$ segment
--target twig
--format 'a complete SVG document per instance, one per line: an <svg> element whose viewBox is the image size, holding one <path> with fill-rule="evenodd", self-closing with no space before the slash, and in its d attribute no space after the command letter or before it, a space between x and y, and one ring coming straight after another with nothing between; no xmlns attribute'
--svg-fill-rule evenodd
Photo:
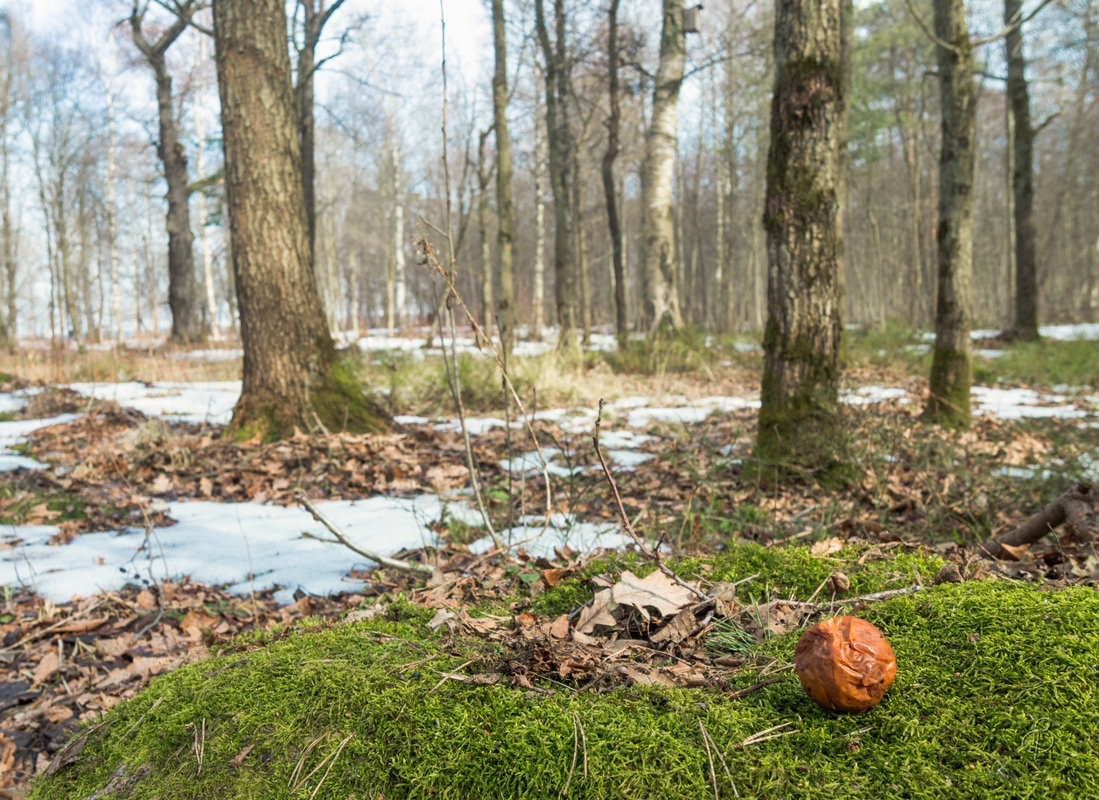
<svg viewBox="0 0 1099 800"><path fill-rule="evenodd" d="M164 699L161 695L154 703L145 714L144 714L126 731L122 735L119 740L120 743L143 722L149 714L159 706Z"/></svg>
<svg viewBox="0 0 1099 800"><path fill-rule="evenodd" d="M534 417L532 413L528 413L510 378L503 358L495 347L487 347L489 352L500 369L506 386L531 438L540 462L540 466L546 487L545 528L549 526L549 520L552 510L552 489L546 460L532 422ZM420 238L416 245L421 254L424 263L437 272L446 283L449 295L459 306L476 335L488 340L455 286L453 273L444 270L438 259L435 249L426 239ZM429 221L424 220L426 224L438 230Z"/></svg>
<svg viewBox="0 0 1099 800"><path fill-rule="evenodd" d="M318 736L308 745L302 753L291 775L288 783L288 787L291 793L295 793L306 779L298 780L301 771L308 755L322 740L328 736L328 732Z"/></svg>
<svg viewBox="0 0 1099 800"><path fill-rule="evenodd" d="M735 796L739 798L739 794L728 766L716 742L702 724L700 719L699 721L705 738L709 740L723 767L733 789Z"/></svg>
<svg viewBox="0 0 1099 800"><path fill-rule="evenodd" d="M474 659L470 659L463 663L453 670L447 673L437 673L443 676L441 679L427 694L431 694L444 684L446 681L457 677L458 671L473 663Z"/></svg>
<svg viewBox="0 0 1099 800"><path fill-rule="evenodd" d="M330 758L326 771L310 796L310 800L314 800L321 787L327 778L331 769L342 750L354 735L353 731L347 735L340 743L334 753Z"/></svg>
<svg viewBox="0 0 1099 800"><path fill-rule="evenodd" d="M428 575L434 574L434 569L427 565L407 562L381 555L360 547L351 542L338 527L322 514L310 500L303 494L299 494L297 498L316 520L326 527L337 539L341 544L362 556L385 566L407 572L417 572Z"/></svg>
<svg viewBox="0 0 1099 800"><path fill-rule="evenodd" d="M636 532L627 515L616 483L608 467L600 446L599 438L604 400L600 398L593 439L594 447L603 471L612 489L621 518L625 529L635 543L642 555L654 562L660 571L675 582L687 589L704 601L713 601L710 596L685 581L681 578L663 562L658 553L649 548Z"/></svg>
<svg viewBox="0 0 1099 800"><path fill-rule="evenodd" d="M573 716L573 750L572 759L566 783L560 794L561 797L566 796L569 790L577 761L579 745L579 735L577 727L577 720L575 714Z"/></svg>
<svg viewBox="0 0 1099 800"><path fill-rule="evenodd" d="M709 738L700 717L699 716L698 722L702 735L704 746L706 751L714 796L714 800L719 800L719 795L716 777L710 745Z"/></svg>
<svg viewBox="0 0 1099 800"><path fill-rule="evenodd" d="M794 723L788 722L780 725L769 728L746 737L743 741L734 747L744 747L760 743L768 740L799 732L797 729L782 731L780 730Z"/></svg>
<svg viewBox="0 0 1099 800"><path fill-rule="evenodd" d="M742 689L735 691L726 696L730 699L736 699L742 697L759 690L769 685L782 681L785 676L778 676L763 680Z"/></svg>
<svg viewBox="0 0 1099 800"><path fill-rule="evenodd" d="M785 600L781 602L786 604L809 608L824 608L844 605L855 602L874 601L893 596L913 593L927 587L919 585L913 585L899 589L895 589L859 596L817 603Z"/></svg>

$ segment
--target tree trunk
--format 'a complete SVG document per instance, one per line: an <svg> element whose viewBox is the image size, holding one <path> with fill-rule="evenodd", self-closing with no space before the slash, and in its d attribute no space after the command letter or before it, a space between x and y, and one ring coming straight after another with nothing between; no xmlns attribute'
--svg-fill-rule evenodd
<svg viewBox="0 0 1099 800"><path fill-rule="evenodd" d="M173 107L172 82L166 66L166 52L187 27L195 8L194 0L189 0L181 5L176 21L153 42L148 41L142 31L144 12L135 2L129 21L133 40L154 73L158 114L158 131L157 154L163 166L167 190L168 210L166 220L168 239L169 301L173 321L170 341L182 344L200 342L204 337L196 294L190 221L187 161Z"/></svg>
<svg viewBox="0 0 1099 800"><path fill-rule="evenodd" d="M236 405L229 433L271 439L290 434L295 427L379 431L389 427L384 413L365 397L347 367L338 362L314 275L303 196L300 147L290 81L285 10L281 0L216 0L213 4L216 59L221 107L231 254L238 298L244 359L242 394Z"/></svg>
<svg viewBox="0 0 1099 800"><path fill-rule="evenodd" d="M513 267L514 207L512 196L512 162L507 117L507 64L506 27L502 0L492 0L495 68L493 78L493 104L496 147L497 250L499 289L497 313L499 332L505 358L505 363L509 363L515 336L516 318Z"/></svg>
<svg viewBox="0 0 1099 800"><path fill-rule="evenodd" d="M477 172L478 183L477 206L477 218L480 247L482 328L487 336L491 336L493 328L493 268L490 245L488 237L488 185L491 178L490 169L486 163L485 146L490 132L486 130L479 133Z"/></svg>
<svg viewBox="0 0 1099 800"><path fill-rule="evenodd" d="M401 160L395 130L389 153L392 173L391 187L393 207L393 222L392 235L394 283L394 323L399 330L408 322L407 285L403 204L401 189Z"/></svg>
<svg viewBox="0 0 1099 800"><path fill-rule="evenodd" d="M658 71L654 84L651 122L645 138L645 155L641 172L644 237L643 257L644 317L650 333L679 329L683 324L676 282L677 263L673 203L674 172L677 136L677 104L684 73L686 37L683 27L683 0L663 0L663 20Z"/></svg>
<svg viewBox="0 0 1099 800"><path fill-rule="evenodd" d="M200 245L203 268L203 281L208 324L212 337L216 340L222 339L217 317L217 305L214 281L212 253L206 228L207 224L206 198L204 190L200 189L196 196ZM205 164L206 130L206 70L207 48L206 36L200 36L196 57L196 71L198 75L198 83L193 110L196 138L198 142L196 152L196 167L199 181L207 179Z"/></svg>
<svg viewBox="0 0 1099 800"><path fill-rule="evenodd" d="M555 296L559 329L557 347L558 351L580 354L578 331L579 327L576 285L576 223L572 187L577 177L574 173L571 155L574 144L568 108L569 84L565 0L554 0L555 38L551 43L545 22L544 0L535 0L537 32L545 63L546 126L549 149L549 164L555 219L554 265L555 269Z"/></svg>
<svg viewBox="0 0 1099 800"><path fill-rule="evenodd" d="M837 402L843 301L842 290L843 253L842 204L845 193L846 108L848 101L843 61L851 56L845 44L843 15L851 11L843 0L799 0L778 5L775 22L774 50L776 71L771 114L771 142L768 156L764 221L767 239L768 271L767 295L768 317L764 338L765 354L757 451L766 460L822 465L831 463L842 450L842 432Z"/></svg>
<svg viewBox="0 0 1099 800"><path fill-rule="evenodd" d="M618 154L619 142L620 110L618 90L618 48L617 41L619 0L611 0L609 12L607 56L608 60L608 92L609 108L607 146L602 163L602 178L609 233L611 241L615 310L615 329L619 350L625 349L628 341L628 330L624 270L622 233L619 219L616 187L614 173L614 164Z"/></svg>
<svg viewBox="0 0 1099 800"><path fill-rule="evenodd" d="M535 205L533 282L532 293L532 323L531 338L535 341L542 341L545 327L545 247L546 237L545 214L545 175L547 162L545 120L541 101L542 95L537 86L538 81L542 80L536 67L534 114L535 139L534 144L534 201Z"/></svg>
<svg viewBox="0 0 1099 800"><path fill-rule="evenodd" d="M1014 160L1013 181L1015 248L1015 320L1010 335L1014 339L1033 340L1038 339L1038 305L1036 231L1034 216L1034 144L1035 132L1031 124L1028 87L1025 72L1022 26L1017 26L1006 35L1007 91L1014 121L1012 143ZM1022 12L1022 0L1004 0L1004 24L1011 24Z"/></svg>
<svg viewBox="0 0 1099 800"><path fill-rule="evenodd" d="M117 344L121 344L124 335L122 317L121 286L117 241L117 210L116 133L113 90L113 80L108 79L105 83L108 129L108 146L106 172L107 205L106 210L108 256L111 287L111 328Z"/></svg>
<svg viewBox="0 0 1099 800"><path fill-rule="evenodd" d="M972 311L973 190L976 123L976 92L972 47L966 24L963 0L934 0L934 27L937 37L951 47L937 46L941 104L941 146L939 184L938 263L938 281L935 319L936 334L925 418L952 427L968 427L970 416L971 363L970 338Z"/></svg>

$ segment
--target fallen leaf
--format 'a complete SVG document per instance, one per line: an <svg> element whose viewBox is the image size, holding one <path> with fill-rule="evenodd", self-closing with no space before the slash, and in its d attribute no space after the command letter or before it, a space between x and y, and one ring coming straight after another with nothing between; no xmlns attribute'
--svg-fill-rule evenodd
<svg viewBox="0 0 1099 800"><path fill-rule="evenodd" d="M649 619L647 607L655 608L662 616L668 616L677 612L685 606L691 604L697 598L690 590L676 583L670 578L659 571L655 571L641 580L627 569L611 590L613 600L620 605L628 605L637 609L645 620Z"/></svg>
<svg viewBox="0 0 1099 800"><path fill-rule="evenodd" d="M425 624L433 633L445 624L452 631L456 624L454 621L458 618L456 614L444 608L440 608L431 619Z"/></svg>
<svg viewBox="0 0 1099 800"><path fill-rule="evenodd" d="M583 609L574 632L583 634L592 632L597 625L614 626L618 623L611 613L616 606L612 596L613 589L603 589L595 594L591 605Z"/></svg>
<svg viewBox="0 0 1099 800"><path fill-rule="evenodd" d="M549 633L553 638L563 639L567 637L569 629L568 617L565 613L556 618L549 628Z"/></svg>
<svg viewBox="0 0 1099 800"><path fill-rule="evenodd" d="M694 613L691 609L683 609L672 620L650 637L651 641L659 644L667 641L678 643L690 636L694 631L696 624Z"/></svg>
<svg viewBox="0 0 1099 800"><path fill-rule="evenodd" d="M811 546L810 551L811 555L818 557L828 556L841 550L843 546L843 541L837 537L830 537L823 540L816 542Z"/></svg>
<svg viewBox="0 0 1099 800"><path fill-rule="evenodd" d="M56 651L50 650L43 657L33 671L33 684L37 685L41 684L54 674L58 669L60 665L58 655Z"/></svg>

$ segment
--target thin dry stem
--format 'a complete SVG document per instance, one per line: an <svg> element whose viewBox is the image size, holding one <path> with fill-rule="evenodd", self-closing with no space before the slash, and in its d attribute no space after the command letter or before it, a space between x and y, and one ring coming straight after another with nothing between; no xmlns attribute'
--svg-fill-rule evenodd
<svg viewBox="0 0 1099 800"><path fill-rule="evenodd" d="M625 529L632 539L642 555L654 562L660 571L675 582L687 589L704 601L714 601L710 596L685 581L666 565L657 552L649 548L636 532L628 517L624 507L618 487L610 471L602 452L599 440L604 400L600 398L593 439L594 445L600 464L613 492L620 515Z"/></svg>

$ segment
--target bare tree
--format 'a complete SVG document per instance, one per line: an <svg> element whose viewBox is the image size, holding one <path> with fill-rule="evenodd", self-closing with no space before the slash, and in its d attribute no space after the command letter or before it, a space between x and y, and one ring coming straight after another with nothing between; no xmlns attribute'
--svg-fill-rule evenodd
<svg viewBox="0 0 1099 800"><path fill-rule="evenodd" d="M614 166L619 150L619 132L621 113L619 98L618 59L618 18L619 0L611 0L608 15L607 57L608 61L608 101L609 105L607 145L602 164L602 178L608 227L611 243L614 284L615 316L615 327L619 350L626 347L628 334L622 233L619 219L617 193L614 175Z"/></svg>
<svg viewBox="0 0 1099 800"><path fill-rule="evenodd" d="M169 286L169 305L172 315L171 341L185 344L201 341L204 337L195 281L190 220L187 160L175 111L171 77L166 62L166 52L187 28L195 12L204 7L196 0L172 0L169 8L175 15L174 21L152 41L147 38L143 29L149 6L148 1L134 0L129 19L133 41L154 73L158 114L158 132L157 153L162 163L167 187L168 211L167 215Z"/></svg>
<svg viewBox="0 0 1099 800"><path fill-rule="evenodd" d="M514 211L512 196L512 158L507 116L507 103L508 93L506 29L503 0L492 0L495 68L493 78L493 104L496 147L497 252L497 269L499 277L499 295L497 303L497 316L501 342L507 363L510 357L515 335L516 322L513 268Z"/></svg>
<svg viewBox="0 0 1099 800"><path fill-rule="evenodd" d="M1004 23L1012 28L1005 36L1007 71L1007 91L1013 121L1011 143L1013 150L1013 192L1015 267L1015 322L1008 334L1013 339L1034 340L1038 338L1038 295L1036 229L1034 215L1034 141L1036 132L1031 122L1029 95L1023 46L1022 25L1016 25L1022 14L1022 0L1004 0Z"/></svg>
<svg viewBox="0 0 1099 800"><path fill-rule="evenodd" d="M974 73L973 44L969 37L963 0L934 0L934 32L937 44L941 115L941 141L939 183L938 276L935 328L936 335L925 416L930 420L951 426L966 427L970 420L971 354L973 242L973 194L977 95Z"/></svg>
<svg viewBox="0 0 1099 800"><path fill-rule="evenodd" d="M295 427L380 431L388 428L388 417L364 394L337 356L315 279L303 196L300 145L290 77L285 9L281 0L215 0L213 7L216 58L221 109L231 253L239 303L244 361L242 394L234 410L230 432L274 438L290 434Z"/></svg>
<svg viewBox="0 0 1099 800"><path fill-rule="evenodd" d="M557 350L579 352L579 324L577 300L576 229L573 184L579 177L575 175L572 151L575 145L572 132L568 107L570 83L565 0L554 0L554 38L550 38L545 19L544 0L535 0L536 26L544 63L547 132L551 186L554 199L555 227L554 255L555 275L555 295L559 328Z"/></svg>
<svg viewBox="0 0 1099 800"><path fill-rule="evenodd" d="M644 319L651 333L675 330L683 326L676 280L677 269L675 231L673 211L674 173L677 139L677 114L679 91L683 80L686 51L686 35L683 29L684 0L663 0L663 18L659 64L653 88L652 116L645 140L645 157L642 168L642 202L645 235L643 255Z"/></svg>

